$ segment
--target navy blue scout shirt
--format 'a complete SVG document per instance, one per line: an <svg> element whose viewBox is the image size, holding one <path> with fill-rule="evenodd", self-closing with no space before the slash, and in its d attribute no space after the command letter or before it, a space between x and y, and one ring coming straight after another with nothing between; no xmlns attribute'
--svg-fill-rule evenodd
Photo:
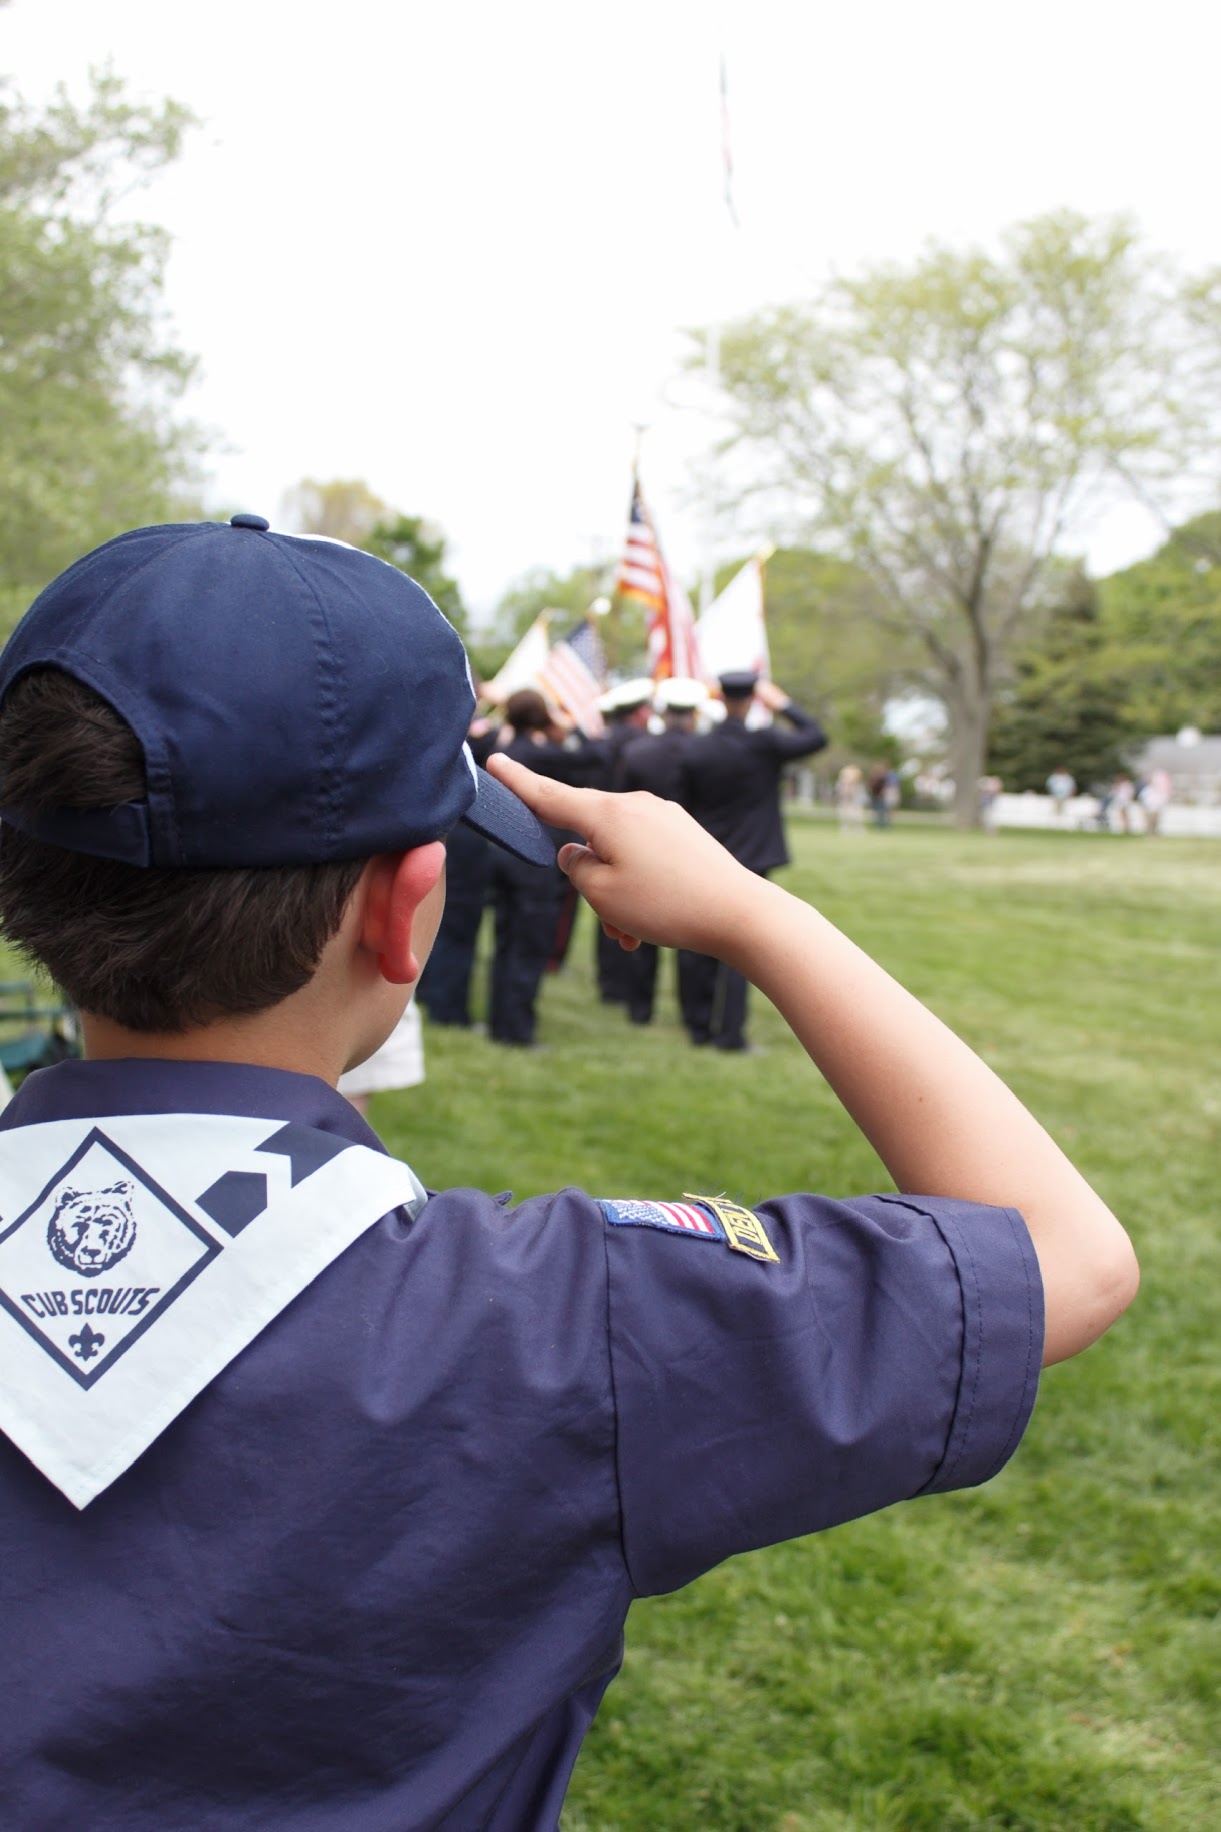
<svg viewBox="0 0 1221 1832"><path fill-rule="evenodd" d="M10 1826L319 1832L535 1832L555 1827L578 1745L621 1658L623 1621L633 1597L679 1586L733 1552L820 1529L908 1496L984 1481L1013 1452L1033 1404L1042 1340L1042 1292L1028 1234L1016 1214L943 1199L780 1197L757 1210L779 1261L765 1264L698 1235L612 1221L597 1201L574 1189L509 1208L474 1190L435 1194L412 1223L396 1210L359 1237L243 1351L116 1482L79 1512L6 1440L0 1440L0 1569L5 1625L3 1821ZM0 1125L133 1113L235 1113L307 1125L366 1144L374 1137L343 1099L316 1079L225 1064L67 1063L29 1078Z"/></svg>

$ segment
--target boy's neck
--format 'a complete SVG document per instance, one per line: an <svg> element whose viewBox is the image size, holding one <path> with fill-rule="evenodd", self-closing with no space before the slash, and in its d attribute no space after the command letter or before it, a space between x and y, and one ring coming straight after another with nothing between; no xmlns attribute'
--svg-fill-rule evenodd
<svg viewBox="0 0 1221 1832"><path fill-rule="evenodd" d="M336 1046L321 1047L318 1034L302 1037L298 1025L269 1022L274 1015L265 1013L242 1019L231 1019L177 1033L136 1031L95 1015L81 1014L86 1059L92 1060L147 1059L174 1061L230 1062L274 1068L317 1076L334 1086L346 1063L336 1059Z"/></svg>

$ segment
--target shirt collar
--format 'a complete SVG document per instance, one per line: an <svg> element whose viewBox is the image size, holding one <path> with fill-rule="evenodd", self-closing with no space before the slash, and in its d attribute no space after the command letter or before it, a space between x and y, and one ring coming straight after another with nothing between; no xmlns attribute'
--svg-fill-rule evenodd
<svg viewBox="0 0 1221 1832"><path fill-rule="evenodd" d="M29 1074L0 1116L0 1130L77 1117L101 1118L108 1115L178 1113L237 1114L310 1126L382 1152L386 1150L377 1136L346 1099L319 1077L248 1064L132 1058L100 1061L69 1061Z"/></svg>

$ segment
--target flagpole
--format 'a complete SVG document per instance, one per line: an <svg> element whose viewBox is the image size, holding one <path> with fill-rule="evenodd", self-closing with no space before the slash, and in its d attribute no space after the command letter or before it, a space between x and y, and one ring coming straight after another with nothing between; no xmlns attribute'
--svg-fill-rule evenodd
<svg viewBox="0 0 1221 1832"><path fill-rule="evenodd" d="M729 128L727 61L723 44L719 58L719 81L723 175L723 196L733 230L741 228L734 201L732 152ZM715 546L715 517L706 500L702 512L701 545L703 549L703 560L700 569L699 609L702 617L716 599L716 568L713 550ZM716 315L704 330L704 370L710 394L715 398L720 380L721 323Z"/></svg>

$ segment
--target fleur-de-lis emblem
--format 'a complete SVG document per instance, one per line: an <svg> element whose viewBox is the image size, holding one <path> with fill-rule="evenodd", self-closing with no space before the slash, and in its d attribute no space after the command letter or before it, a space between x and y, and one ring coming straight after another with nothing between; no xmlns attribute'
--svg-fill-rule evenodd
<svg viewBox="0 0 1221 1832"><path fill-rule="evenodd" d="M106 1339L104 1335L93 1331L87 1322L81 1332L70 1336L68 1340L75 1353L82 1362L88 1362L100 1349Z"/></svg>

